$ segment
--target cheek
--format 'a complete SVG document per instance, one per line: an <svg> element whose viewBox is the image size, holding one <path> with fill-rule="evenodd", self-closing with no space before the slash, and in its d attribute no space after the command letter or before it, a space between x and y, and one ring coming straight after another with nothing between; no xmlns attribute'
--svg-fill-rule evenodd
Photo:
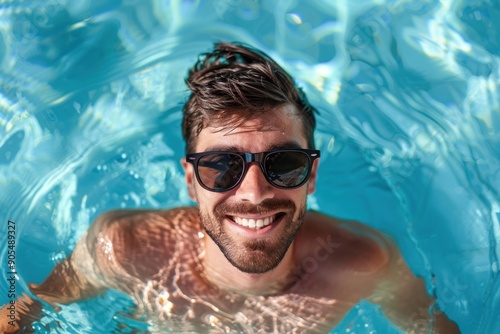
<svg viewBox="0 0 500 334"><path fill-rule="evenodd" d="M203 188L198 184L197 183L194 187L194 192L196 197L196 201L198 204L198 206L203 208L206 210L213 211L213 208L220 203L224 201L224 196L221 196L219 193L207 191L207 190Z"/></svg>
<svg viewBox="0 0 500 334"><path fill-rule="evenodd" d="M297 209L301 209L300 208L305 206L307 201L307 196L309 192L309 187L307 183L304 186L299 189L297 189L298 191L294 196L293 200L294 200L297 206Z"/></svg>
<svg viewBox="0 0 500 334"><path fill-rule="evenodd" d="M275 198L287 199L293 201L298 209L303 206L304 206L307 199L308 190L308 186L307 183L299 188L288 190L281 190L280 188L279 192L274 193L276 194Z"/></svg>

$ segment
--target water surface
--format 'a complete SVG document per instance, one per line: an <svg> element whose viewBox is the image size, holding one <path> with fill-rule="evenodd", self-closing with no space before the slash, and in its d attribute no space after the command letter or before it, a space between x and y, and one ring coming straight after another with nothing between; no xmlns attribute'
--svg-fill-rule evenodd
<svg viewBox="0 0 500 334"><path fill-rule="evenodd" d="M165 208L190 204L178 162L184 150L180 130L181 107L188 94L182 79L200 52L208 50L215 41L242 41L256 46L277 59L297 80L319 110L317 142L322 150L319 190L309 199L310 206L334 216L361 221L394 236L412 270L426 280L429 293L437 295L439 306L459 324L463 333L493 333L500 330L500 281L498 277L500 197L500 57L500 7L496 1L266 1L246 0L196 1L69 0L29 1L0 2L0 219L17 221L17 292L27 291L27 282L41 282L56 263L68 255L83 232L100 213L115 208ZM120 323L145 329L144 325L126 317L132 302L114 291L103 297L65 307L59 314L47 309L43 324L56 329L56 320L62 324L61 332L114 331ZM373 304L360 303L332 333L396 333ZM3 246L1 271L6 273L6 254ZM8 302L7 295L1 294L0 303ZM2 292L8 283L0 281Z"/></svg>

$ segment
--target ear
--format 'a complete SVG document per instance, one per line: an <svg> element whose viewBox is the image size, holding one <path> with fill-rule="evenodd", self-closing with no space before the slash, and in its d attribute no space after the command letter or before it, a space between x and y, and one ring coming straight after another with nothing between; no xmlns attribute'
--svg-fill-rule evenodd
<svg viewBox="0 0 500 334"><path fill-rule="evenodd" d="M194 171L194 166L190 163L187 162L185 158L181 158L181 160L180 161L185 174L185 179L188 190L188 193L190 197L193 201L197 202L196 197L196 193L194 187L195 178Z"/></svg>
<svg viewBox="0 0 500 334"><path fill-rule="evenodd" d="M310 194L314 193L316 189L317 173L318 168L320 159L314 159L312 167L310 177L308 181L308 192L306 193Z"/></svg>

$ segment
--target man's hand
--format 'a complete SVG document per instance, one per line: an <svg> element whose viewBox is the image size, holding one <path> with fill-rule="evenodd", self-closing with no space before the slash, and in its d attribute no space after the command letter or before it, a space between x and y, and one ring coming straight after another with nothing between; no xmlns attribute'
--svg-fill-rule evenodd
<svg viewBox="0 0 500 334"><path fill-rule="evenodd" d="M14 304L7 304L0 308L0 333L10 334L11 333L33 333L34 331L31 325L33 321L39 320L42 308L42 303L32 299L27 295L23 293L21 297L16 300Z"/></svg>

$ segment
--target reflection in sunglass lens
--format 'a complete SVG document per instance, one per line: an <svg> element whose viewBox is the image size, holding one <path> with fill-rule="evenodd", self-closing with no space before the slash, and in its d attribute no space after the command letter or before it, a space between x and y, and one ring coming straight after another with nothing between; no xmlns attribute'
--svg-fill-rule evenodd
<svg viewBox="0 0 500 334"><path fill-rule="evenodd" d="M243 170L243 160L241 156L229 153L216 153L206 155L199 159L198 164L198 172L201 182L207 187L214 190L224 190L230 188L236 184L240 178Z"/></svg>
<svg viewBox="0 0 500 334"><path fill-rule="evenodd" d="M309 172L309 160L308 155L302 152L277 152L268 155L264 162L267 173L268 179L274 184L281 187L293 187L303 183Z"/></svg>

